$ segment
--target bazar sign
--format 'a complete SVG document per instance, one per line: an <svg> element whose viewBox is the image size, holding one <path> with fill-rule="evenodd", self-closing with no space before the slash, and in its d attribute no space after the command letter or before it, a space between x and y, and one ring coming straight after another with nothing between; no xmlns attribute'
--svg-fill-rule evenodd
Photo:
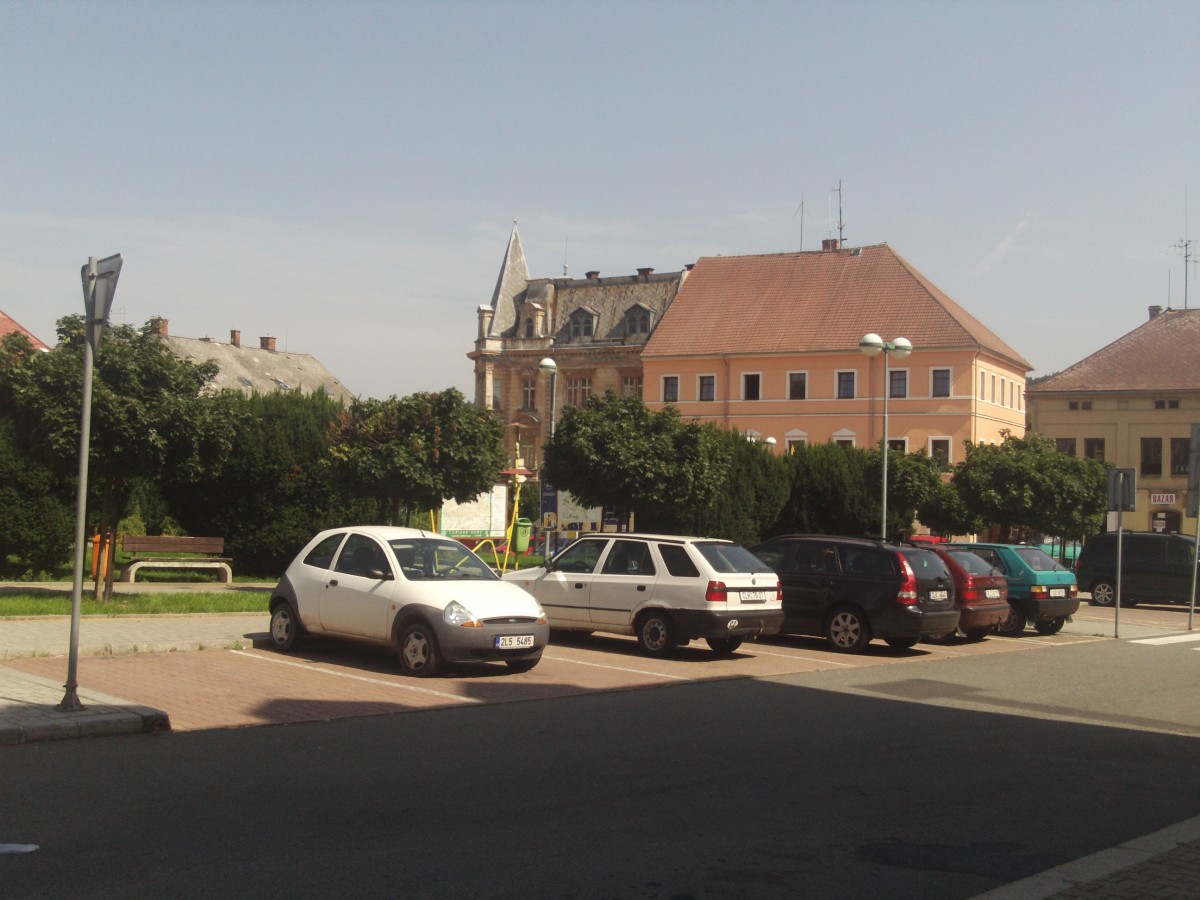
<svg viewBox="0 0 1200 900"><path fill-rule="evenodd" d="M1153 505L1174 505L1176 501L1176 493L1151 493L1150 500Z"/></svg>

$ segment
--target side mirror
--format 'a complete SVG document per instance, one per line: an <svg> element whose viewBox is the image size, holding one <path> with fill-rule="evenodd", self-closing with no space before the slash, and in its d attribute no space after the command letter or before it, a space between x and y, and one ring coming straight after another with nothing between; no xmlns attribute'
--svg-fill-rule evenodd
<svg viewBox="0 0 1200 900"><path fill-rule="evenodd" d="M386 571L376 568L371 568L366 571L366 577L382 581L391 580L395 579L393 575L390 571Z"/></svg>

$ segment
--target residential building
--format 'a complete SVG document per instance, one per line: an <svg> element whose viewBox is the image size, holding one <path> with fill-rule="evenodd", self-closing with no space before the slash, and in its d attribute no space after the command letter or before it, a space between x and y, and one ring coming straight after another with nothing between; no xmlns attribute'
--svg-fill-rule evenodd
<svg viewBox="0 0 1200 900"><path fill-rule="evenodd" d="M35 349L46 351L51 348L1 310L0 311L0 340L11 333L21 333L32 343Z"/></svg>
<svg viewBox="0 0 1200 900"><path fill-rule="evenodd" d="M466 355L473 360L476 381L475 400L478 407L495 410L505 425L505 443L530 470L540 467L542 447L552 434L552 424L564 404L582 405L590 394L612 390L620 394L643 396L641 351L665 315L687 272L655 273L652 268L638 268L635 274L603 277L598 271L588 271L584 278L531 278L514 223L490 304L478 307L478 329L474 350ZM553 360L553 371L541 361Z"/></svg>
<svg viewBox="0 0 1200 900"><path fill-rule="evenodd" d="M278 351L276 337L260 336L258 347L242 347L240 330L231 330L229 344L218 343L210 338L186 338L169 335L168 319L156 319L161 334L172 354L195 363L210 361L217 363L218 372L211 385L213 389L230 389L249 394L298 389L308 395L321 388L333 398L349 404L355 397L329 370L311 355Z"/></svg>
<svg viewBox="0 0 1200 900"><path fill-rule="evenodd" d="M1191 429L1200 416L1200 310L1174 310L1150 305L1148 320L1131 332L1061 372L1029 387L1028 399L1032 430L1055 440L1060 451L1135 470L1136 510L1122 513L1122 527L1195 534L1196 520L1185 518ZM1110 516L1109 528L1116 528L1115 513Z"/></svg>
<svg viewBox="0 0 1200 900"><path fill-rule="evenodd" d="M774 443L778 453L804 443L837 442L859 447L878 446L883 438L885 374L888 445L905 452L924 451L951 464L962 460L964 442L1000 442L1006 434L1025 434L1025 383L1030 364L983 323L944 293L886 244L849 248L829 239L820 251L703 258L696 262L642 353L645 400L653 408L673 403L686 418L694 417ZM873 332L889 342L904 336L914 345L911 355L883 354L868 358L859 349L860 339Z"/></svg>

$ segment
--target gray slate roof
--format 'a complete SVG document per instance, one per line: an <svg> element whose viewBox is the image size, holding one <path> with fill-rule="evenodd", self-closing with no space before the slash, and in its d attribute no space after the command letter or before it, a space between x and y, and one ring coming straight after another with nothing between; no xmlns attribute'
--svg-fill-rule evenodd
<svg viewBox="0 0 1200 900"><path fill-rule="evenodd" d="M348 404L355 396L311 355L218 343L212 340L165 336L162 338L176 356L196 362L214 361L220 369L212 385L219 389L227 388L248 393L256 390L261 393L283 390L299 389L306 395L322 387L332 397Z"/></svg>

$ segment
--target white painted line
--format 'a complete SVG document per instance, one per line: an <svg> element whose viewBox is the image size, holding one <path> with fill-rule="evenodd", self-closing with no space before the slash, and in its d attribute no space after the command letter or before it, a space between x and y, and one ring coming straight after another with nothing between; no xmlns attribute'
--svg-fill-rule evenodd
<svg viewBox="0 0 1200 900"><path fill-rule="evenodd" d="M1200 633L1195 632L1191 633L1172 635L1163 637L1139 639L1129 641L1129 643L1156 645L1160 645L1200 641Z"/></svg>
<svg viewBox="0 0 1200 900"><path fill-rule="evenodd" d="M833 666L850 667L855 667L855 663L847 663L823 657L820 658L800 655L774 652L762 650L760 647L756 647L752 650L754 655L772 656L785 659L821 663Z"/></svg>
<svg viewBox="0 0 1200 900"><path fill-rule="evenodd" d="M690 677L635 669L626 667L606 665L564 657L550 656L543 653L543 659L550 659L557 662L561 662L589 667L612 670L634 674L677 680L690 681Z"/></svg>
<svg viewBox="0 0 1200 900"><path fill-rule="evenodd" d="M309 665L292 660L288 660L235 650L230 652L252 659L300 668L326 675L331 675L365 683L374 684L457 701L464 703L482 703L483 701L479 699L386 680L366 677L332 670L318 666Z"/></svg>
<svg viewBox="0 0 1200 900"><path fill-rule="evenodd" d="M38 850L39 846L35 844L0 844L0 854L11 854L32 852Z"/></svg>

